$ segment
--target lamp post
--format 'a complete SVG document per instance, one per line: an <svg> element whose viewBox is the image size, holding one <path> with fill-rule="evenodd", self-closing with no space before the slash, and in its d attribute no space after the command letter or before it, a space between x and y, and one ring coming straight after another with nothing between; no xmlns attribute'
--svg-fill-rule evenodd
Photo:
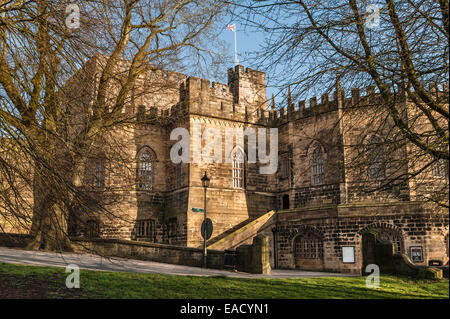
<svg viewBox="0 0 450 319"><path fill-rule="evenodd" d="M207 266L207 248L206 243L207 239L207 226L206 219L207 221L206 208L206 196L207 188L209 187L210 179L207 175L205 170L204 176L201 178L203 189L204 187L204 223L203 221L204 227L204 231L203 238L204 236L203 253L203 265L205 269Z"/></svg>

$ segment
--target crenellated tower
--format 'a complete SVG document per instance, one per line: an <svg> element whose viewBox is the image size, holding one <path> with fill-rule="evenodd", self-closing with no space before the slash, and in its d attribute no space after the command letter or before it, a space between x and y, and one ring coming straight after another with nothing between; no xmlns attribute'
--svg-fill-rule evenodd
<svg viewBox="0 0 450 319"><path fill-rule="evenodd" d="M262 110L268 111L268 103L266 95L266 81L264 72L248 68L244 70L243 65L238 65L234 68L230 68L228 71L228 84L233 95L235 104L240 108L246 108L247 114L258 117Z"/></svg>

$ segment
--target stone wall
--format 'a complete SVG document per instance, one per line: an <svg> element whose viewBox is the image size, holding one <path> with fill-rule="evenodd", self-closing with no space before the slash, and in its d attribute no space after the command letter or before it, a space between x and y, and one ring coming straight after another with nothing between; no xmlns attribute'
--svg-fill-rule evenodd
<svg viewBox="0 0 450 319"><path fill-rule="evenodd" d="M0 246L7 247L21 247L21 248L25 247L27 243L31 238L31 236L26 234L8 233L0 233Z"/></svg>
<svg viewBox="0 0 450 319"><path fill-rule="evenodd" d="M74 239L75 252L89 252L98 254L103 256L155 261L165 263L201 267L203 264L203 251L202 249L171 245L121 240L117 239L94 239L90 240ZM225 264L226 252L217 250L208 250L208 267L211 268L221 269L225 268Z"/></svg>
<svg viewBox="0 0 450 319"><path fill-rule="evenodd" d="M398 203L386 203L336 205L325 207L315 207L282 211L278 211L277 232L277 263L279 268L297 268L294 253L294 242L297 236L308 232L316 235L322 240L323 248L323 256L317 266L319 270L340 272L361 273L363 253L361 248L362 240L362 234L366 231L373 229L382 229L399 234L401 248L405 254L410 255L410 246L421 246L423 250L423 261L415 264L425 266L429 260L441 260L444 264L447 260L445 239L448 233L449 221L448 213L444 212L440 214L428 210L419 203ZM355 263L342 263L342 246L352 246L355 250ZM313 266L314 262L308 265Z"/></svg>

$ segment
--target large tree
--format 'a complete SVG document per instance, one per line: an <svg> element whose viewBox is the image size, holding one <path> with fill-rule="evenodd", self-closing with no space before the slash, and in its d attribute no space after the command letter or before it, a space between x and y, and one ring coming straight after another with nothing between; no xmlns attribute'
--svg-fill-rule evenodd
<svg viewBox="0 0 450 319"><path fill-rule="evenodd" d="M386 147L391 149L394 143L398 148L407 146L410 151L408 160L414 161L407 174L397 174L386 179L381 188L386 188L416 179L433 166L448 166L449 154L448 145L449 98L448 93L449 33L449 2L445 0L398 1L390 0L375 2L352 0L332 0L328 1L310 0L288 1L279 0L259 1L229 1L232 13L250 30L262 33L266 40L262 48L253 55L254 62L269 73L278 74L272 77L272 83L277 83L281 89L290 86L294 96L316 95L335 90L336 77L340 78L339 84L341 89L360 88L374 85L381 100L377 100L375 119L386 116L386 121L373 121L370 127L372 131L382 130L388 121L392 121L395 128ZM428 199L448 207L448 180ZM401 99L407 95L408 107ZM361 159L351 165L359 165ZM401 160L405 165L406 155ZM405 107L408 111L405 116Z"/></svg>
<svg viewBox="0 0 450 319"><path fill-rule="evenodd" d="M80 25L76 26L77 13L67 9L68 1L39 0L35 1L3 1L0 5L0 112L2 141L2 150L8 150L8 156L1 157L0 177L4 199L13 194L20 199L21 193L16 190L18 186L9 176L16 176L34 191L31 248L68 249L71 245L68 233L68 217L71 210L92 201L91 193L83 185L87 165L90 155L106 133L124 121L123 112L130 100L130 94L139 76L148 70L149 65L159 68L176 68L188 63L199 63L211 60L213 53L211 47L214 25L221 11L219 1L212 0L190 1L99 0L85 1L79 4ZM66 81L75 77L93 80L85 86L93 86L88 101L72 101L74 88L67 89ZM89 104L90 112L84 119L82 127L72 119L73 113L72 105L84 104ZM0 214L14 213L18 206L7 201L0 208ZM94 77L91 69L81 67L93 57L98 57ZM25 163L17 166L18 158L25 159ZM110 92L113 87L116 93L112 98ZM22 198L21 203L30 203L28 199Z"/></svg>

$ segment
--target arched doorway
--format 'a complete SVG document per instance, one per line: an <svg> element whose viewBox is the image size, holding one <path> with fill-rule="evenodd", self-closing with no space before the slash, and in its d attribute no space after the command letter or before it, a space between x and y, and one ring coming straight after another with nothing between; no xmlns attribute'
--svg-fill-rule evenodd
<svg viewBox="0 0 450 319"><path fill-rule="evenodd" d="M293 245L294 255L294 259L295 267L299 269L308 270L323 270L323 240L320 236L316 234L311 231L306 231L297 236L294 240Z"/></svg>

